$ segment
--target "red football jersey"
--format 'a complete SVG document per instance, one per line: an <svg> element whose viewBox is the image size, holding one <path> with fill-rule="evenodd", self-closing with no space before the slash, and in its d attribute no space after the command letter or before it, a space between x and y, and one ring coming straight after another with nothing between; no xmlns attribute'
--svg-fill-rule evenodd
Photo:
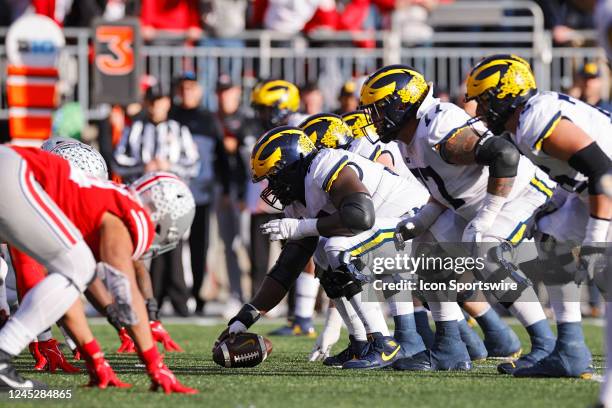
<svg viewBox="0 0 612 408"><path fill-rule="evenodd" d="M28 164L28 169L32 174L34 178L80 232L96 258L99 261L99 228L103 214L108 212L120 218L126 226L131 236L134 248L133 259L138 259L149 249L154 237L154 227L148 214L139 202L125 186L109 181L100 180L86 175L81 171L70 166L69 162L59 156L48 153L36 148L31 148L11 146Z"/></svg>

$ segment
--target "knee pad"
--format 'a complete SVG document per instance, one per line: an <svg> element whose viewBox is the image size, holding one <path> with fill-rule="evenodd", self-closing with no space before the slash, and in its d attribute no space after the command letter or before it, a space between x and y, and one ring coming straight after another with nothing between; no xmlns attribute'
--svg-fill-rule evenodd
<svg viewBox="0 0 612 408"><path fill-rule="evenodd" d="M48 272L61 274L65 277L82 293L95 277L96 262L91 251L85 242L81 240L76 244L66 251L64 251L47 265Z"/></svg>
<svg viewBox="0 0 612 408"><path fill-rule="evenodd" d="M537 237L538 265L542 275L542 280L545 285L561 285L567 283L574 282L576 271L576 263L571 246L559 243L553 236L542 234Z"/></svg>
<svg viewBox="0 0 612 408"><path fill-rule="evenodd" d="M489 283L493 284L503 282L510 284L516 284L516 289L489 291L490 294L501 303L512 303L517 300L525 289L532 286L531 282L519 269L516 265L516 258L515 249L510 242L502 238L491 236L485 236L482 243L479 244L477 252L479 257L483 258L484 268L481 269L477 268L474 271L475 276L484 283Z"/></svg>
<svg viewBox="0 0 612 408"><path fill-rule="evenodd" d="M331 299L342 297L345 297L350 300L354 296L362 291L362 283L353 279L349 273L344 268L336 269L327 268L329 269L323 271L318 277L323 288L327 296Z"/></svg>

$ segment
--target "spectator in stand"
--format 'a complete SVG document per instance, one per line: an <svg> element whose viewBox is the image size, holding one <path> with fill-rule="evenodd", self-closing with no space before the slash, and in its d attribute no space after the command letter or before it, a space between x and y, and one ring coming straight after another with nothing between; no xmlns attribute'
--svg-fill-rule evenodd
<svg viewBox="0 0 612 408"><path fill-rule="evenodd" d="M303 31L307 34L311 34L323 31L349 31L355 33L366 31L375 31L375 21L371 18L372 10L371 0L321 0L315 13L305 26ZM375 41L372 39L361 39L354 41L356 46L371 48L375 46ZM333 45L337 43L335 40L333 43L327 42L326 45Z"/></svg>
<svg viewBox="0 0 612 408"><path fill-rule="evenodd" d="M594 29L594 23L592 10L589 6L590 1L572 0L535 0L538 5L542 8L544 14L545 28L552 31L553 39L556 44L563 45L568 44L577 46L582 44L582 40L576 34L575 30L584 29Z"/></svg>
<svg viewBox="0 0 612 408"><path fill-rule="evenodd" d="M0 0L0 26L8 26L18 18L24 14L27 10L30 5L30 0Z"/></svg>
<svg viewBox="0 0 612 408"><path fill-rule="evenodd" d="M359 103L359 90L355 81L353 80L349 80L344 83L341 89L338 97L339 107L333 113L340 115L357 110Z"/></svg>
<svg viewBox="0 0 612 408"><path fill-rule="evenodd" d="M143 114L136 118L131 126L126 128L114 152L112 169L123 178L124 182L128 183L147 172L160 171L168 171L174 173L187 181L197 174L199 161L198 150L194 142L189 129L168 117L171 104L170 97L156 84L146 90ZM166 297L169 297L176 313L182 316L188 316L187 302L189 294L184 281L182 259L182 245L179 241L177 248L153 259L150 268L154 294L160 309Z"/></svg>
<svg viewBox="0 0 612 408"><path fill-rule="evenodd" d="M220 124L214 114L205 110L201 106L203 91L194 73L185 71L177 80L178 104L171 113L171 117L191 132L200 158L199 173L191 180L190 187L196 203L196 211L189 239L191 254L191 263L193 278L192 295L196 301L195 313L203 316L205 303L200 294L206 272L209 241L210 211L215 195L217 180L221 183L223 200L229 203L229 166L222 142L223 135Z"/></svg>
<svg viewBox="0 0 612 408"><path fill-rule="evenodd" d="M248 166L250 151L245 151L244 143L248 140L256 140L261 134L262 129L248 113L240 107L242 92L241 87L231 81L231 77L226 74L222 74L217 81L216 90L218 101L218 117L222 125L223 133L223 146L229 162L230 186L230 193L227 200L222 199L217 207L217 216L220 234L224 244L226 265L229 279L230 291L230 298L224 310L224 315L231 317L238 311L245 300L241 285L241 278L242 272L237 261L237 255L234 249L234 243L240 235L240 222L241 214L246 208L245 197L247 185L250 181Z"/></svg>
<svg viewBox="0 0 612 408"><path fill-rule="evenodd" d="M202 30L200 22L200 13L198 0L142 0L141 5L141 13L142 35L145 40L150 41L154 39L160 30L175 34L186 36L188 41L193 41L199 39L202 34Z"/></svg>
<svg viewBox="0 0 612 408"><path fill-rule="evenodd" d="M251 26L258 28L263 28L286 34L296 34L302 31L307 22L311 19L322 0L254 0L252 15Z"/></svg>
<svg viewBox="0 0 612 408"><path fill-rule="evenodd" d="M242 56L239 50L244 47L244 40L235 37L243 33L246 27L246 19L248 0L202 0L203 20L206 37L200 42L203 47L222 47L227 50L232 49L223 53L218 60L211 58L205 59L203 68L204 84L214 84L222 73L227 73L234 79L240 78L242 69ZM217 109L217 99L214 92L206 92L204 104L213 110Z"/></svg>
<svg viewBox="0 0 612 408"><path fill-rule="evenodd" d="M579 69L576 75L573 87L568 93L585 102L602 109L612 112L612 106L609 101L607 101L602 98L603 92L603 82L601 69L597 62L587 62Z"/></svg>
<svg viewBox="0 0 612 408"><path fill-rule="evenodd" d="M300 92L302 107L301 111L307 116L323 112L324 106L324 98L320 88L316 82L309 82L302 88Z"/></svg>

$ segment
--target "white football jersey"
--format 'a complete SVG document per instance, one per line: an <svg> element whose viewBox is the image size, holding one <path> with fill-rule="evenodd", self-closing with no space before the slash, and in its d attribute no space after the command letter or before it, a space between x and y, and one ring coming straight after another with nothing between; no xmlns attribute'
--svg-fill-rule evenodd
<svg viewBox="0 0 612 408"><path fill-rule="evenodd" d="M413 188L413 194L411 197L412 202L422 202L421 206L426 203L429 197L429 192L418 181L404 162L399 146L396 142L385 143L378 141L372 144L365 136L354 140L349 146L348 151L352 152L370 160L375 161L383 154L389 154L392 159L394 167L393 172L409 181Z"/></svg>
<svg viewBox="0 0 612 408"><path fill-rule="evenodd" d="M559 160L548 155L542 151L542 143L554 130L560 120L565 118L569 120L589 135L610 158L612 154L612 118L609 112L597 108L567 95L555 92L540 92L529 99L520 115L519 122L514 138L519 150L545 172L562 187L570 191L580 192L585 190L587 178L572 168L567 161Z"/></svg>
<svg viewBox="0 0 612 408"><path fill-rule="evenodd" d="M464 110L451 103L445 103L432 96L433 89L429 93L417 111L417 116L420 120L414 136L410 144L398 142L403 159L406 165L410 170L425 186L436 200L456 212L465 219L470 220L476 215L486 194L489 173L487 167L475 164L469 165L460 165L450 164L443 160L439 152L439 145L467 126L473 126L481 135L489 132L481 122L474 121ZM535 175L535 167L527 160L522 158L519 163L518 173L515 179L513 188L507 200L515 198L532 180Z"/></svg>
<svg viewBox="0 0 612 408"><path fill-rule="evenodd" d="M398 217L423 204L412 204L410 197L413 188L408 181L393 173L380 164L348 151L324 148L319 151L310 166L304 181L306 206L300 202L295 202L284 208L285 216L293 218L314 218L324 215L328 215L338 211L330 200L329 192L340 171L345 167L352 169L357 175L371 195L377 216Z"/></svg>

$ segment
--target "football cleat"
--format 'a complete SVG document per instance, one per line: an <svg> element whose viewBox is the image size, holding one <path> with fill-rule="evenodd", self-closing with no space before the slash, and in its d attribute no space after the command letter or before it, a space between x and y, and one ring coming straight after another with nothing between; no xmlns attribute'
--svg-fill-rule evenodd
<svg viewBox="0 0 612 408"><path fill-rule="evenodd" d="M582 334L581 323L578 322L574 323L564 323L558 324L558 338L552 353L531 366L515 370L513 374L516 377L568 377L590 379L593 375L592 356L590 351L584 342L584 338Z"/></svg>
<svg viewBox="0 0 612 408"><path fill-rule="evenodd" d="M552 352L555 346L556 339L553 337L547 322L543 320L532 325L526 328L530 335L532 345L531 350L528 354L521 356L518 360L510 362L505 362L498 365L497 371L502 374L513 374L516 370L533 366Z"/></svg>
<svg viewBox="0 0 612 408"><path fill-rule="evenodd" d="M507 326L504 330L498 331L489 331L484 333L484 344L488 353L488 358L501 359L515 359L519 357L522 352L521 343L514 331Z"/></svg>
<svg viewBox="0 0 612 408"><path fill-rule="evenodd" d="M288 325L275 330L269 333L270 336L305 336L309 338L315 338L317 334L314 328L311 318L302 318L296 316L293 321Z"/></svg>
<svg viewBox="0 0 612 408"><path fill-rule="evenodd" d="M426 350L423 340L417 331L414 316L411 312L410 314L399 315L393 317L394 321L395 327L393 338L401 345L400 355L399 358L407 358L422 352Z"/></svg>
<svg viewBox="0 0 612 408"><path fill-rule="evenodd" d="M59 367L63 372L70 373L75 373L81 370L69 363L63 353L60 349L58 341L53 338L45 341L38 341L30 343L29 348L36 361L35 370L40 371L46 370L52 373L56 371Z"/></svg>
<svg viewBox="0 0 612 408"><path fill-rule="evenodd" d="M391 336L384 336L379 332L370 335L372 339L369 345L367 352L359 358L349 360L342 365L342 369L378 369L393 365L400 355L401 346Z"/></svg>
<svg viewBox="0 0 612 408"><path fill-rule="evenodd" d="M465 344L470 357L471 361L482 361L487 359L488 353L484 343L482 339L478 335L472 328L469 324L467 320L462 320L458 322L461 339Z"/></svg>
<svg viewBox="0 0 612 408"><path fill-rule="evenodd" d="M6 353L0 351L0 391L16 390L21 389L47 389L46 384L33 380L24 379L16 370L11 361L11 357Z"/></svg>
<svg viewBox="0 0 612 408"><path fill-rule="evenodd" d="M359 341L355 339L352 335L349 335L349 345L343 350L339 353L333 356L328 357L324 359L323 364L327 366L341 368L344 363L352 359L358 359L367 352L369 344L367 341Z"/></svg>
<svg viewBox="0 0 612 408"><path fill-rule="evenodd" d="M394 368L398 370L417 371L431 370L438 371L469 371L472 367L470 356L465 345L461 339L457 321L446 321L442 322L436 322L436 331L434 343L432 349L409 358L399 360L394 364ZM427 360L429 360L429 368L427 365Z"/></svg>

